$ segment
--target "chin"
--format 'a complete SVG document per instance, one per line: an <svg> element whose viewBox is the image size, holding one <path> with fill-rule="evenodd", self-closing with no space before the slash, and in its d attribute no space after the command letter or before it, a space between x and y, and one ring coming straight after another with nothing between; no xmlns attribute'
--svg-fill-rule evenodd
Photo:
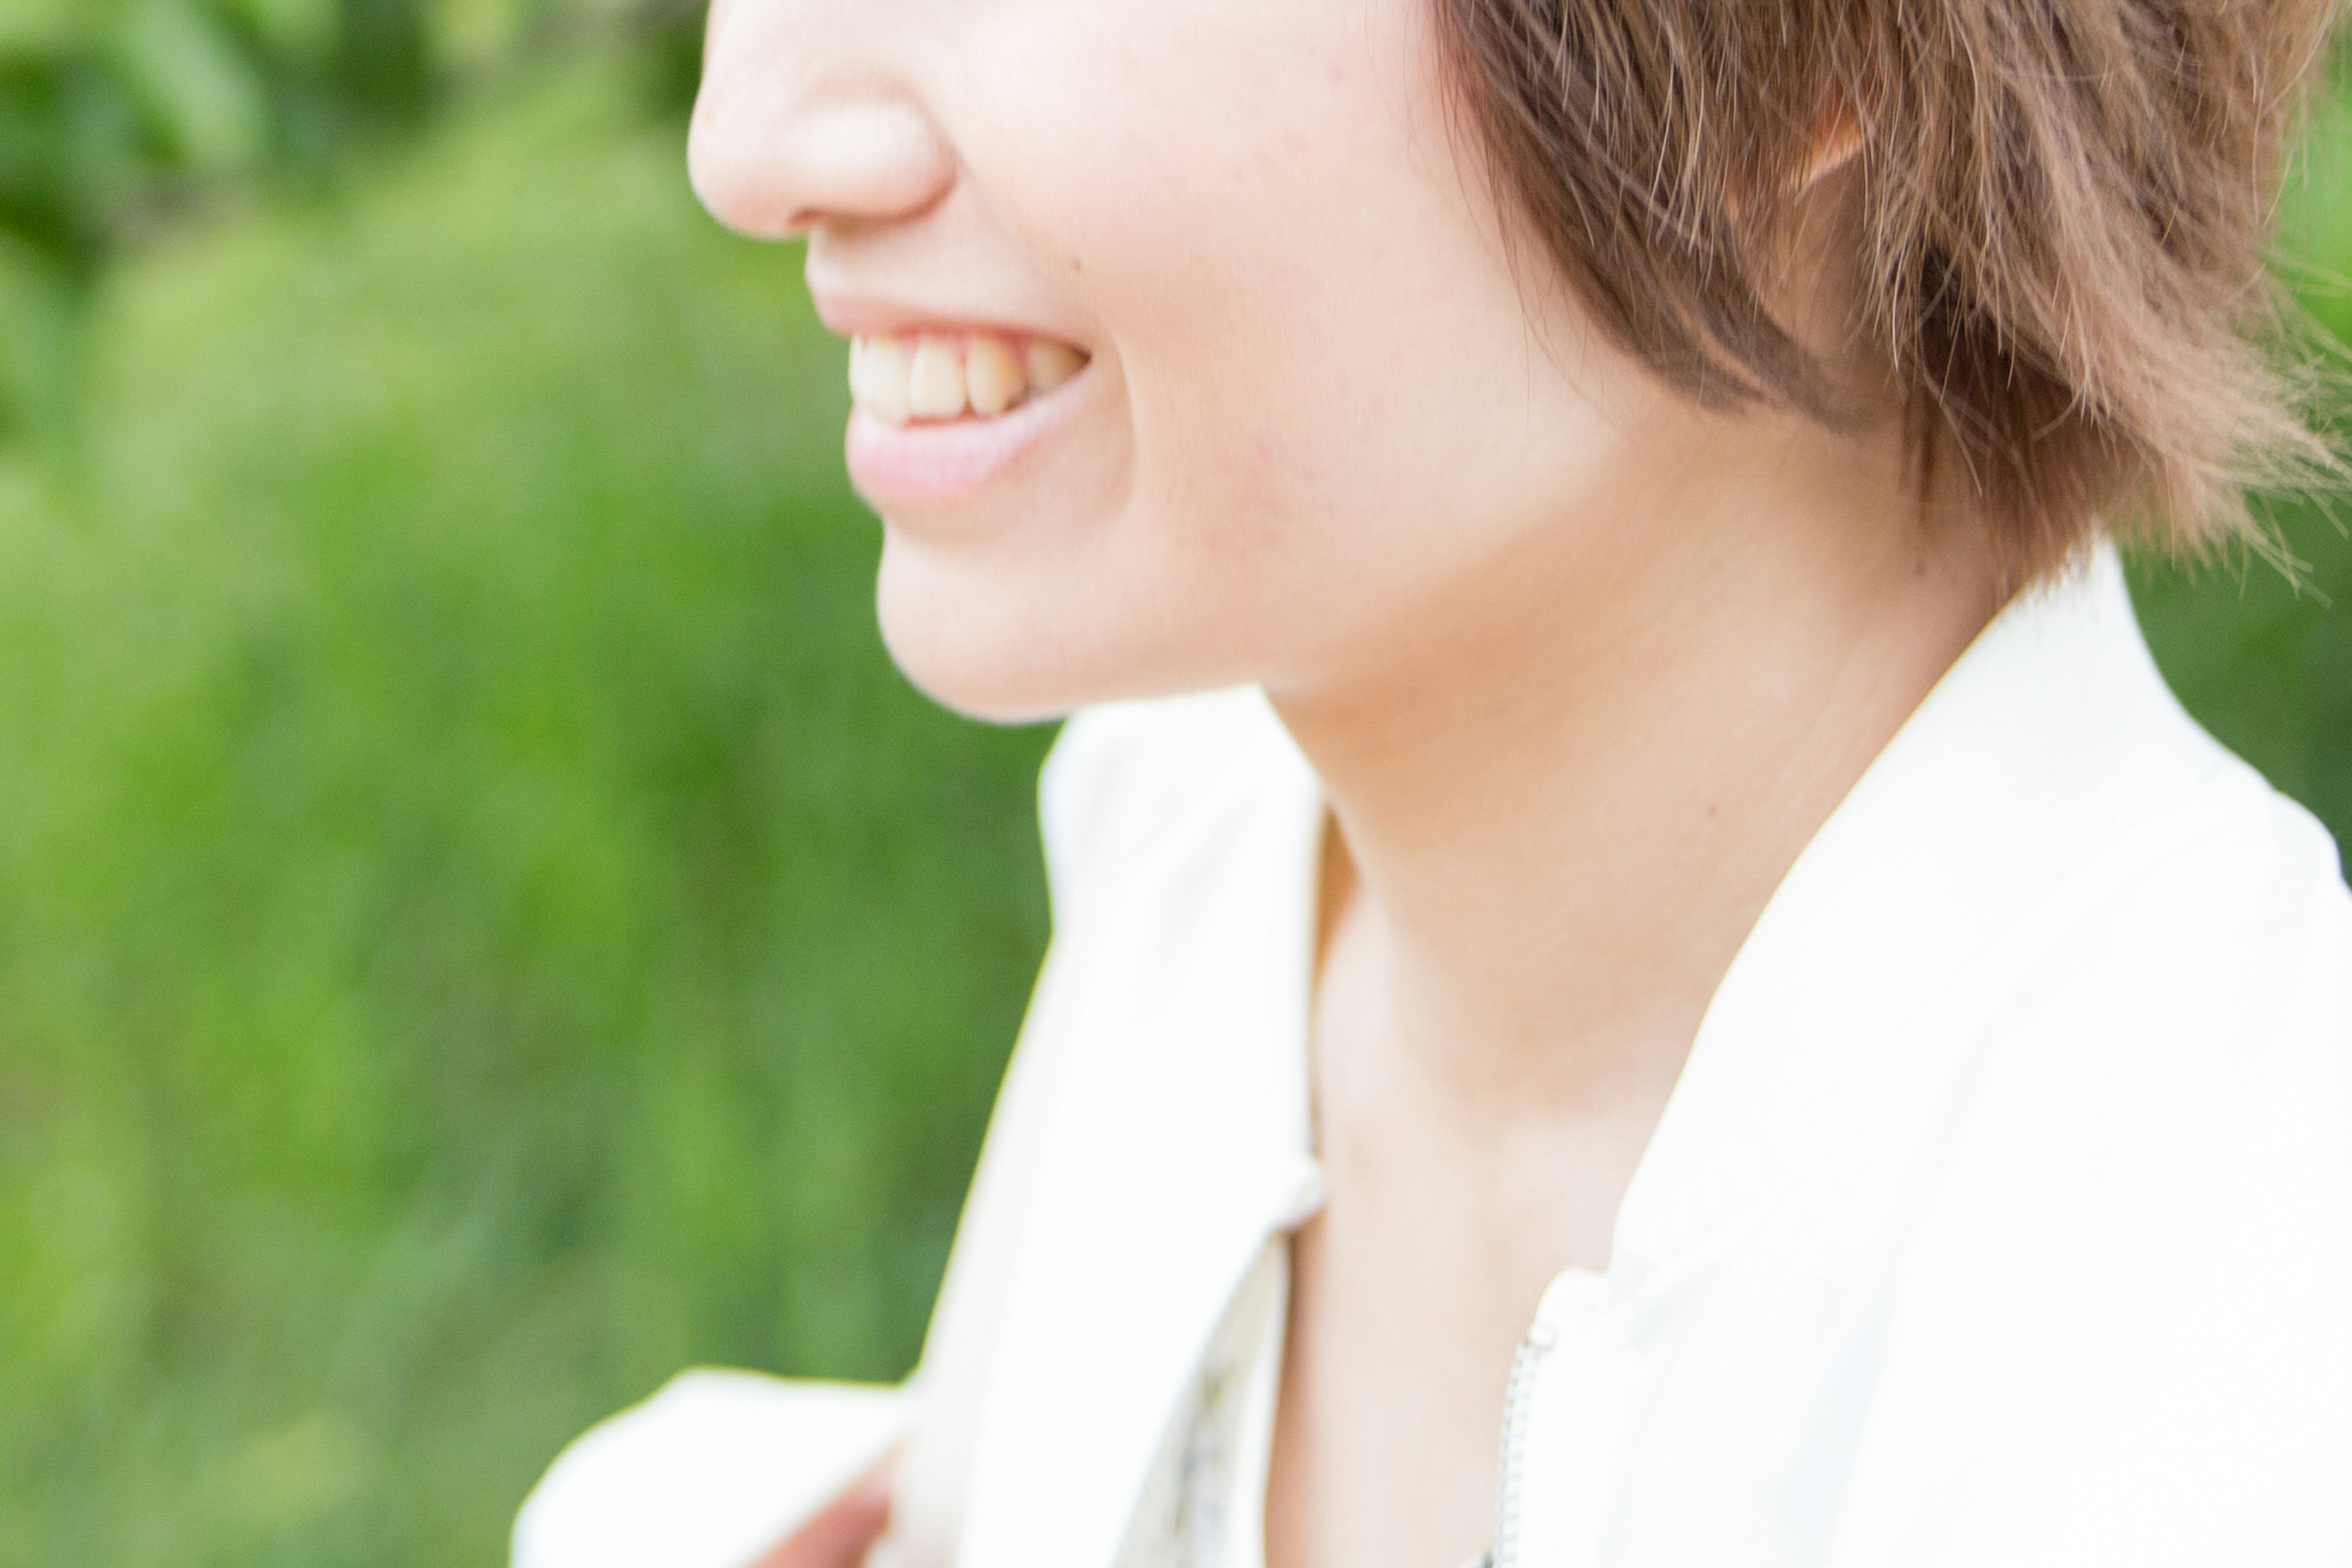
<svg viewBox="0 0 2352 1568"><path fill-rule="evenodd" d="M1209 689L1248 679L1244 673L1219 668L1169 627L1201 626L1202 618L1176 613L1156 595L1113 592L1080 573L1062 581L1051 570L989 572L976 560L957 561L887 534L877 589L877 614L884 643L902 675L929 699L961 715L990 723L1018 724L1058 719L1080 708L1105 702Z"/></svg>
<svg viewBox="0 0 2352 1568"><path fill-rule="evenodd" d="M1121 695L1081 676L1074 665L1095 665L1095 659L1074 659L1066 619L1027 609L998 587L959 580L961 574L940 570L894 542L886 545L877 587L877 616L885 646L898 668L915 688L941 707L979 721L1010 725L1054 720L1087 704Z"/></svg>

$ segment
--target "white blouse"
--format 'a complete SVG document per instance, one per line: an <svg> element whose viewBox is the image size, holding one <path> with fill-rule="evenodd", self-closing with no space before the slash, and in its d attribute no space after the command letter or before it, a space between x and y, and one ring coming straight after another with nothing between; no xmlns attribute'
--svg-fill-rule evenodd
<svg viewBox="0 0 2352 1568"><path fill-rule="evenodd" d="M2183 715L2148 658L2112 553L2082 575L2012 605L1946 676L1799 858L1724 979L1621 1210L1607 1272L1567 1271L1545 1293L1510 1378L1493 1554L1496 1568L2352 1564L2352 908L2330 838ZM1066 727L1041 789L1056 932L965 1216L912 1397L890 1551L903 1568L1259 1568L1265 1461L1279 1360L1286 1235L1320 1200L1307 1119L1307 1034L1323 800L1314 777L1257 693L1239 691L1094 710ZM691 1450L693 1423L641 1414L607 1426L601 1471L561 1461L532 1502L548 1540L601 1510L657 1520L675 1504L628 1450ZM596 1568L593 1556L530 1551L518 1529L518 1568Z"/></svg>

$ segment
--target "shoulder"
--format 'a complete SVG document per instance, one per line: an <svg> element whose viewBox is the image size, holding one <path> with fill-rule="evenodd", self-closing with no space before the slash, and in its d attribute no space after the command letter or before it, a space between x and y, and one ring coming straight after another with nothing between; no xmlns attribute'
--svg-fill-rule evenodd
<svg viewBox="0 0 2352 1568"><path fill-rule="evenodd" d="M1898 1204L1898 1236L1867 1314L1874 1367L1837 1562L2321 1562L2352 1540L2352 905L2326 832L2249 776L2223 780L2102 872L2050 929L2020 932L2020 967L1979 999L1946 1117L1911 1129L1931 1176Z"/></svg>
<svg viewBox="0 0 2352 1568"><path fill-rule="evenodd" d="M2195 789L2116 837L2105 854L2091 858L2013 933L2010 973L1989 977L1985 1026L1991 1067L2065 1083L2071 1067L2105 1086L2110 1106L2181 1095L2208 1109L2293 1080L2328 1089L2348 1118L2338 1133L2352 1142L2352 903L2333 837L2315 818L2231 757Z"/></svg>
<svg viewBox="0 0 2352 1568"><path fill-rule="evenodd" d="M2044 1194L2012 1217L2021 1237L2049 1232L2053 1267L2068 1253L2095 1267L2100 1255L2145 1246L2151 1268L2200 1224L2213 1227L2203 1245L2235 1253L2254 1235L2249 1213L2332 1230L2352 1245L2352 903L2333 837L2312 816L2199 733L2214 762L2195 786L2117 832L2022 915L1961 990L1972 1058L1953 1126L1950 1179L1958 1194L1987 1184L2021 1202L2032 1188ZM2242 1260L2250 1279L2292 1273L2297 1259L2254 1245ZM2096 1223L2102 1231L2085 1245L2064 1242L2059 1228ZM2352 1268L2352 1249L2336 1248L2327 1267Z"/></svg>
<svg viewBox="0 0 2352 1568"><path fill-rule="evenodd" d="M1903 832L1952 841L1920 858L1935 876L1916 889L1929 900L1952 897L1973 910L1956 969L1937 985L1982 1052L1981 1076L2008 1084L2025 1104L2096 1090L2107 1124L2127 1133L2129 1105L2248 1093L2285 1073L2333 1082L2352 1052L2352 892L2329 831L2203 730L2172 695L2138 631L2118 567L2107 559L2074 589L2023 606L1970 672L1977 679L1925 762L1938 775L1929 820L1897 818ZM1976 1108L1997 1117L2003 1101L1985 1095Z"/></svg>
<svg viewBox="0 0 2352 1568"><path fill-rule="evenodd" d="M2044 1541L2117 1517L2217 1550L2263 1521L2247 1541L2337 1540L2352 1521L2327 1476L2352 1463L2352 907L2331 838L2308 815L2234 763L2127 839L2016 935L2016 967L1974 998L1971 1048L1892 1280L1874 1435L1919 1465L1894 1462L1906 1518L1972 1497L1967 1534L2037 1520Z"/></svg>

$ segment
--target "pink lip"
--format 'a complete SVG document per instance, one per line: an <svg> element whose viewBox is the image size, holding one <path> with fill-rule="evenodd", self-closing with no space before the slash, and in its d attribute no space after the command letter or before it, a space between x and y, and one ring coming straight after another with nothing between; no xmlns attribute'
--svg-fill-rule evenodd
<svg viewBox="0 0 2352 1568"><path fill-rule="evenodd" d="M1013 466L1067 421L1079 392L1091 382L1090 367L1045 395L994 418L966 417L952 421L891 425L861 409L853 411L846 431L845 456L851 479L860 494L879 511L942 505L969 498Z"/></svg>

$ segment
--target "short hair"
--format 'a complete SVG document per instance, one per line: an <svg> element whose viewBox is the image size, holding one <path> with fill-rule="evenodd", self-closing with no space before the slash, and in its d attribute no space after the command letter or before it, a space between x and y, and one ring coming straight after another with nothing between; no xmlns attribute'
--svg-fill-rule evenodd
<svg viewBox="0 0 2352 1568"><path fill-rule="evenodd" d="M2337 0L1435 0L1454 88L1502 195L1602 331L1672 385L1710 405L1790 406L1832 423L1846 416L1825 368L1775 318L1767 300L1771 256L1827 127L1857 140L1857 331L1893 367L1923 499L1944 464L1958 464L2012 587L2059 567L2104 531L2194 551L2252 533L2245 486L2283 474L2337 471L2278 346L2286 312L2263 264L2284 148L2330 33Z"/></svg>

